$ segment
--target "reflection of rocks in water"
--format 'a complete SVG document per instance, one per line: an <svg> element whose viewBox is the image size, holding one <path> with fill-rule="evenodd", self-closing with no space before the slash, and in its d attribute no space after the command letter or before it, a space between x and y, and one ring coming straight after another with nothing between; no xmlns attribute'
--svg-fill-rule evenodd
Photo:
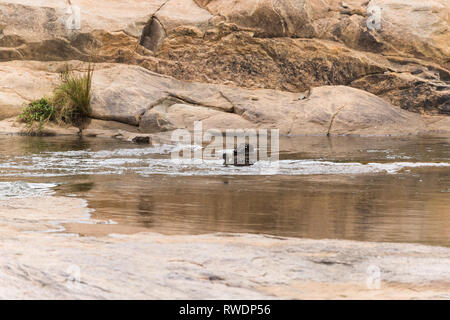
<svg viewBox="0 0 450 320"><path fill-rule="evenodd" d="M48 152L57 151L61 152L68 151L72 151L85 150L90 148L90 142L85 139L77 137L27 137L18 141L22 150L28 153L38 153L44 151Z"/></svg>
<svg viewBox="0 0 450 320"><path fill-rule="evenodd" d="M80 193L88 192L92 190L94 186L94 182L86 182L82 183L64 184L63 184L55 188L55 191L63 193L69 193L73 192L75 193L82 192Z"/></svg>
<svg viewBox="0 0 450 320"><path fill-rule="evenodd" d="M448 243L446 217L448 210L448 194L440 191L446 190L449 182L448 173L443 169L421 174L419 178L405 174L392 175L344 176L265 177L243 176L197 177L167 177L157 176L147 177L127 176L125 184L106 176L95 176L95 186L88 196L89 206L96 210L95 217L128 225L146 227L151 231L174 234L190 234L224 232L245 232L313 238L353 239L363 241L399 241L442 244Z"/></svg>
<svg viewBox="0 0 450 320"><path fill-rule="evenodd" d="M153 217L155 209L154 204L154 200L153 196L145 194L142 194L138 196L138 202L137 211L136 211L139 216L138 218L139 222L139 225L144 227L149 228L153 226L154 221Z"/></svg>

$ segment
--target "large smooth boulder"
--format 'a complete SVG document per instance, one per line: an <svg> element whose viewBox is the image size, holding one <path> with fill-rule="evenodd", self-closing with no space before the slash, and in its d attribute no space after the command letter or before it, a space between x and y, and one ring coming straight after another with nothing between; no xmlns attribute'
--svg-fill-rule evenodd
<svg viewBox="0 0 450 320"><path fill-rule="evenodd" d="M182 129L192 130L195 121L203 121L203 129L217 129L223 131L227 129L279 129L281 134L311 134L399 135L432 132L450 132L447 117L426 117L400 109L365 91L345 86L325 86L313 88L310 92L296 93L267 89L245 89L232 86L180 81L174 78L152 72L142 67L119 64L97 64L93 79L92 93L93 118L125 124L142 133L154 133ZM8 74L0 88L0 96L4 95L10 109L19 110L25 99L36 99L52 92L53 87L57 82L60 71L67 67L67 63L21 62L0 62L0 73ZM80 70L87 66L76 61L71 61L69 67ZM7 83L13 84L14 90L7 87ZM21 92L30 96L20 98Z"/></svg>
<svg viewBox="0 0 450 320"><path fill-rule="evenodd" d="M244 129L257 128L280 129L280 134L360 134L364 135L413 134L426 131L426 125L420 115L402 110L367 92L346 86L327 86L315 88L309 93L294 93L264 89L251 90L221 85L207 85L199 83L188 83L150 72L142 68L132 66L116 65L98 70L94 80L94 89L95 95L93 103L94 115L99 118L124 122L138 126L142 132L151 133L182 128L192 129L195 121L203 121L203 128L225 130L231 128L240 128Z"/></svg>

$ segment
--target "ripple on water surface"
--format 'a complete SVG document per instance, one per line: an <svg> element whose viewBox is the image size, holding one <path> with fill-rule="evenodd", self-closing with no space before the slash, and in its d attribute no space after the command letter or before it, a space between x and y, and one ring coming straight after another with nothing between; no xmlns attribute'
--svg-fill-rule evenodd
<svg viewBox="0 0 450 320"><path fill-rule="evenodd" d="M416 162L412 161L370 162L365 163L357 162L335 161L300 159L287 159L276 162L258 161L255 165L248 167L237 167L231 166L225 167L222 160L207 160L199 161L183 160L173 161L170 157L171 152L178 151L180 147L163 145L145 148L132 148L109 150L71 150L62 152L58 151L52 152L47 151L25 155L8 157L0 162L0 174L4 177L56 177L61 176L135 173L142 175L152 175L156 174L193 176L224 175L295 175L340 174L364 174L384 172L394 174L405 168L430 167L450 167L450 162Z"/></svg>
<svg viewBox="0 0 450 320"><path fill-rule="evenodd" d="M113 140L91 139L0 137L0 199L48 195L55 191L57 195L74 195L87 200L95 219L118 222L117 229L105 225L105 232L120 232L122 227L137 227L152 231L170 234L189 234L223 232L261 233L282 236L345 239L369 241L417 242L450 246L450 199L448 195L450 183L450 146L448 138L381 138L377 139L337 138L291 138L280 141L281 160L276 167L267 162L259 162L251 167L224 167L221 160L209 160L201 163L171 161L170 155L177 147L165 145L151 147L134 145ZM74 232L87 232L83 225Z"/></svg>

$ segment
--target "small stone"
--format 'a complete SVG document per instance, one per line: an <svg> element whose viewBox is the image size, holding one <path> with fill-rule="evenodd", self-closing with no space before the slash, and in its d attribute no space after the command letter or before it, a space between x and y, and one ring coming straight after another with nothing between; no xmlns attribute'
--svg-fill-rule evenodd
<svg viewBox="0 0 450 320"><path fill-rule="evenodd" d="M150 144L150 137L146 136L137 136L132 139L133 144L134 143L143 144Z"/></svg>

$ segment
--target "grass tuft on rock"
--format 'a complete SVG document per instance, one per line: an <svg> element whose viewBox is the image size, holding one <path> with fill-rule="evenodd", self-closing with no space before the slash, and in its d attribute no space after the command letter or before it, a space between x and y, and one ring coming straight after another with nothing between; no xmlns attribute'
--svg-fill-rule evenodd
<svg viewBox="0 0 450 320"><path fill-rule="evenodd" d="M43 127L46 122L53 121L55 118L55 109L46 98L42 98L38 100L35 100L26 105L23 111L19 116L20 120L26 123L29 133L32 133L36 131L42 132Z"/></svg>
<svg viewBox="0 0 450 320"><path fill-rule="evenodd" d="M80 132L89 124L92 111L90 102L92 96L91 92L92 84L92 79L94 71L94 68L90 63L86 72L82 74L79 74L72 71L66 71L61 74L61 83L55 90L54 95L52 99L52 103L55 107L56 113L56 121L62 123L72 125L79 128Z"/></svg>

